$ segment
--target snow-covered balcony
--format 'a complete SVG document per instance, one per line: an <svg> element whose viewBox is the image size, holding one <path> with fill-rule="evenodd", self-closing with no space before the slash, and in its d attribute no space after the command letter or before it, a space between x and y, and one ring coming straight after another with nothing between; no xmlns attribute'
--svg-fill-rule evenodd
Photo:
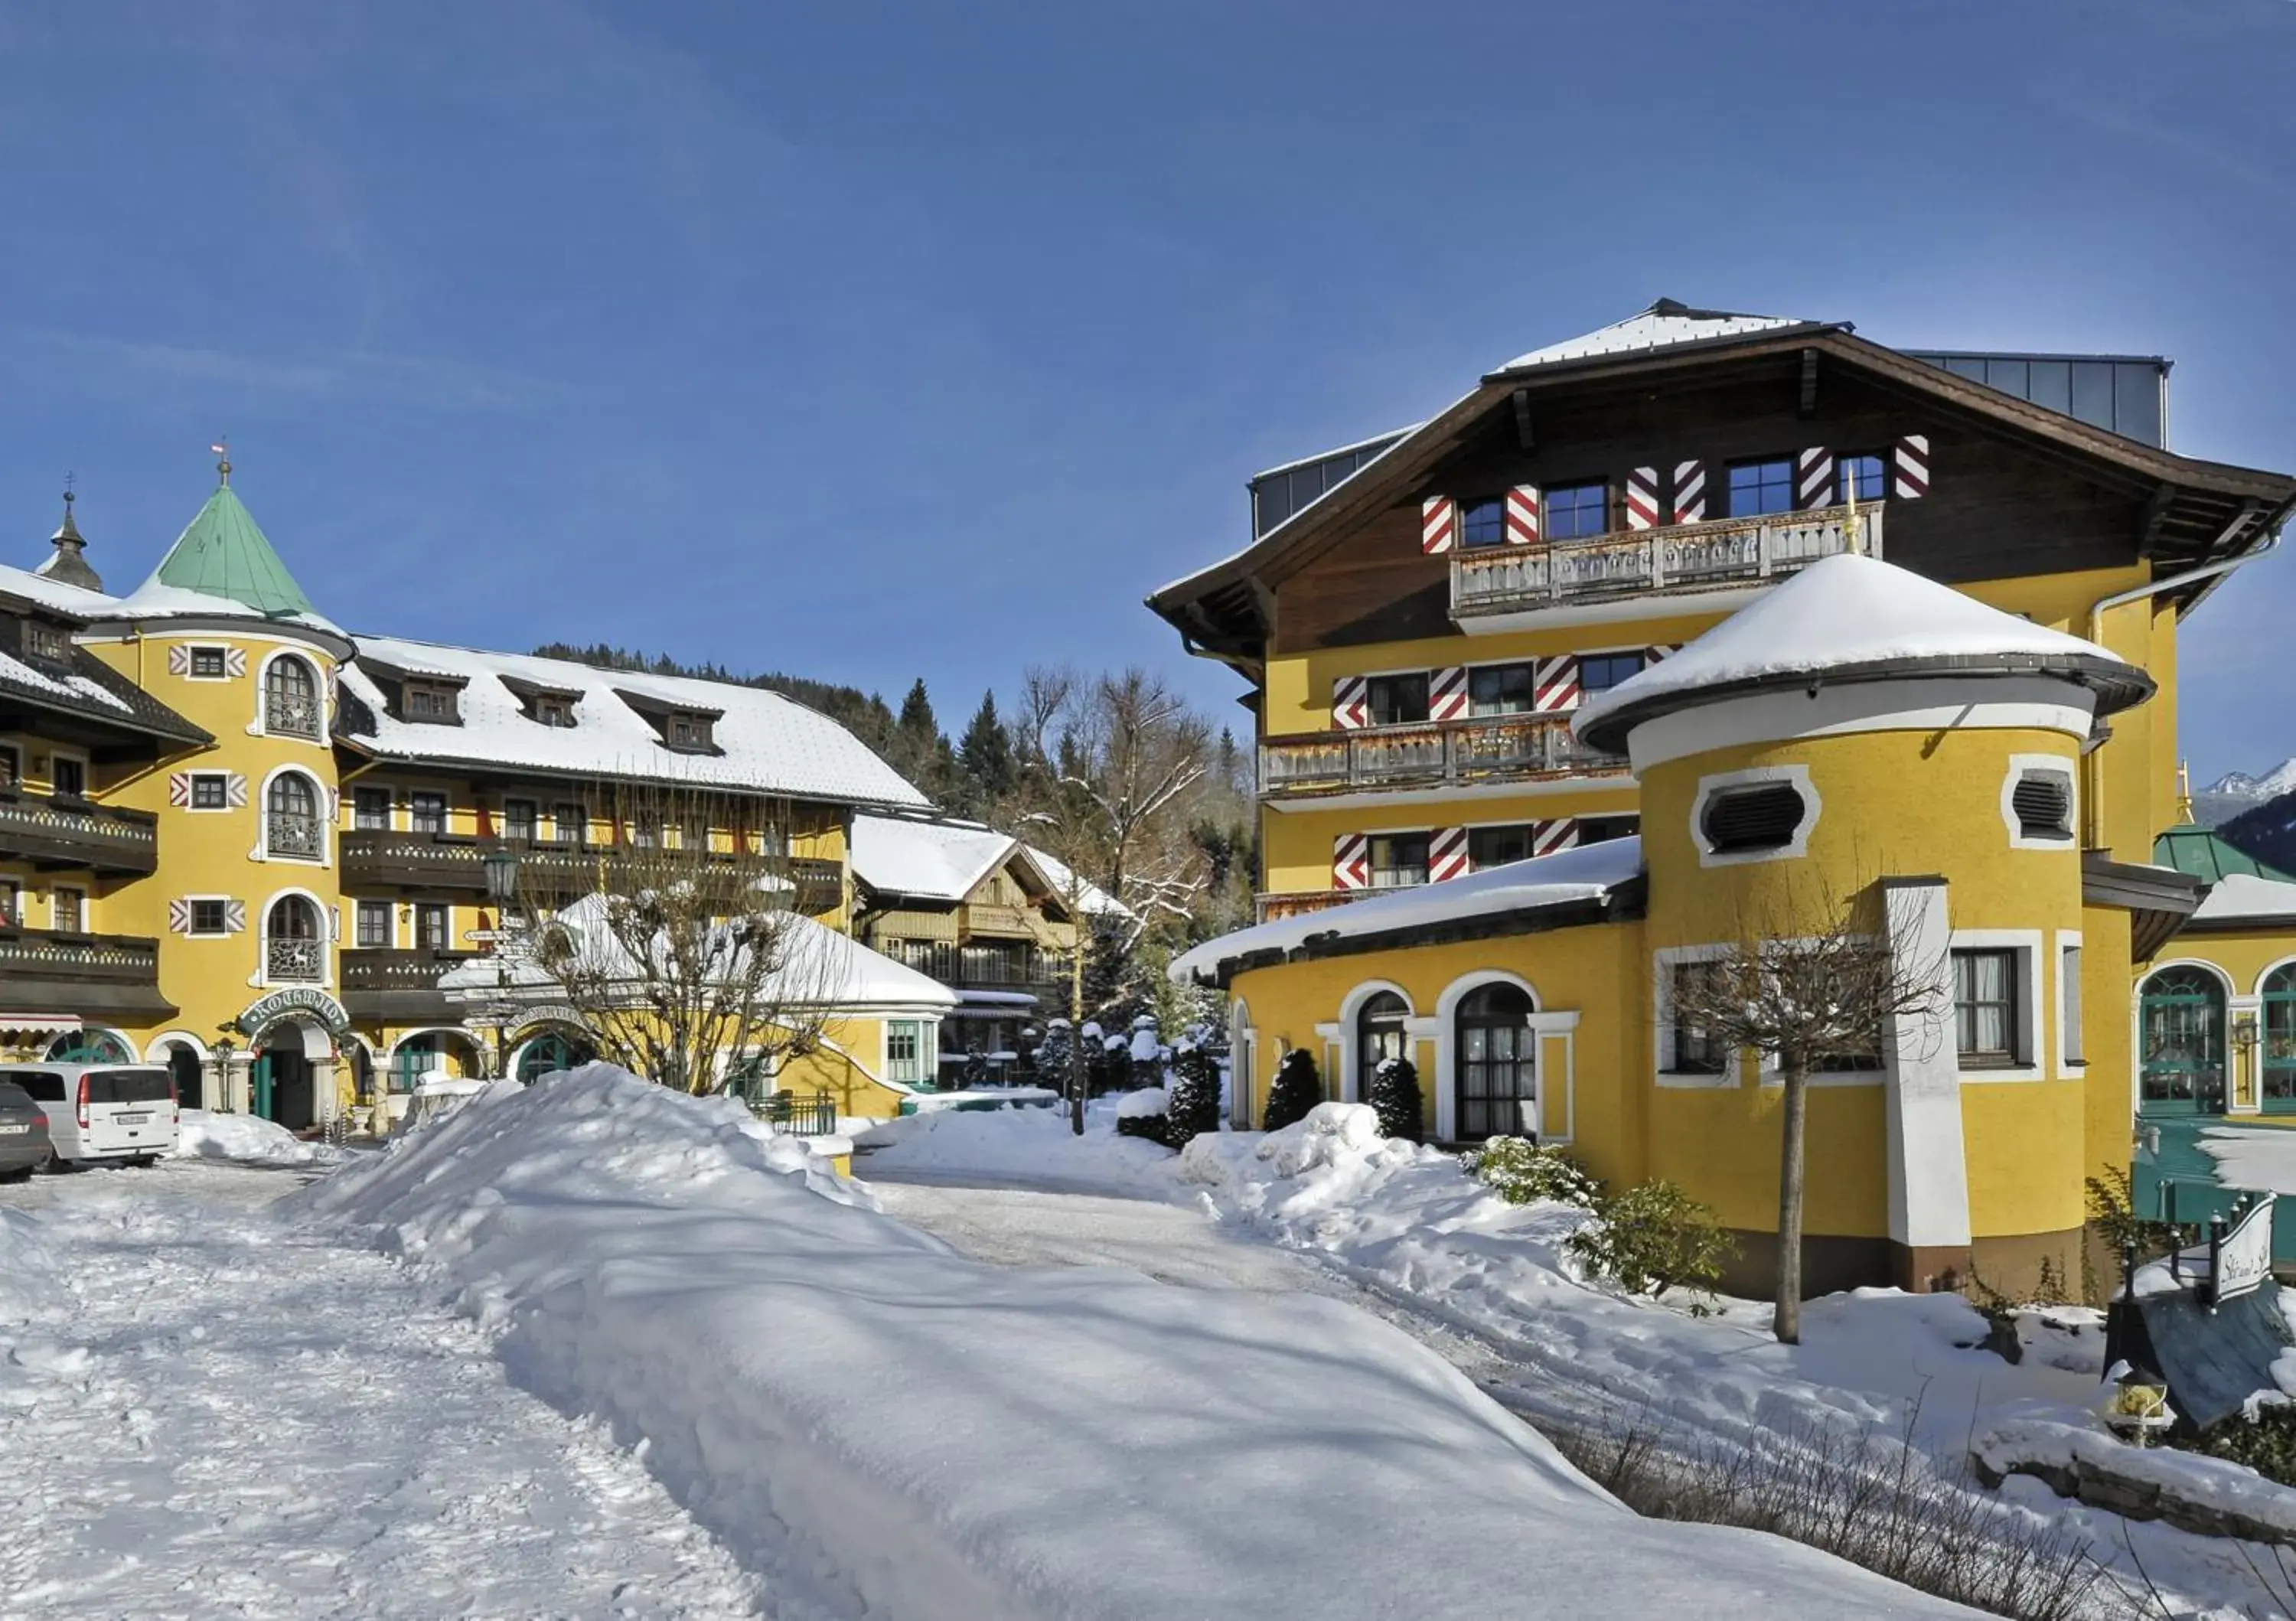
<svg viewBox="0 0 2296 1621"><path fill-rule="evenodd" d="M1607 533L1540 544L1500 546L1456 553L1451 562L1450 604L1452 619L1469 634L1493 634L1528 627L1644 617L1659 610L1649 598L1692 598L1680 611L1734 609L1779 580L1823 558L1848 553L1882 557L1884 507L1877 503L1856 509L1831 508Z"/></svg>
<svg viewBox="0 0 2296 1621"><path fill-rule="evenodd" d="M1311 804L1316 808L1338 808L1364 795L1391 804L1397 795L1415 790L1449 795L1464 790L1622 776L1628 767L1625 757L1585 748L1571 734L1569 714L1495 716L1466 720L1292 734L1265 739L1259 749L1259 785L1262 800L1275 809Z"/></svg>

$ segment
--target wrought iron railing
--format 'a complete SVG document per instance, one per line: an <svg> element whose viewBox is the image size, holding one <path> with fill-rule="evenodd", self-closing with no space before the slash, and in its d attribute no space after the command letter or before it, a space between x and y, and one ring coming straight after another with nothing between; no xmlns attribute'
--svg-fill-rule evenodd
<svg viewBox="0 0 2296 1621"><path fill-rule="evenodd" d="M1259 785L1263 797L1278 798L1420 786L1456 787L1505 781L1624 773L1628 765L1624 757L1585 747L1571 735L1569 715L1521 715L1409 726L1296 734L1267 739L1259 749Z"/></svg>
<svg viewBox="0 0 2296 1621"><path fill-rule="evenodd" d="M324 854L324 821L314 813L273 809L267 812L266 850L270 856L317 859Z"/></svg>
<svg viewBox="0 0 2296 1621"><path fill-rule="evenodd" d="M318 982L324 978L324 956L322 944L315 939L274 937L267 942L266 966L268 979L276 982Z"/></svg>
<svg viewBox="0 0 2296 1621"><path fill-rule="evenodd" d="M1845 553L1882 556L1883 507L1859 507L1853 520L1847 508L1767 515L1603 535L1530 546L1504 546L1455 554L1451 568L1451 610L1454 617L1528 612L1595 600L1716 588L1784 577L1824 557Z"/></svg>
<svg viewBox="0 0 2296 1621"><path fill-rule="evenodd" d="M321 734L321 706L315 693L267 689L265 699L265 728L267 733L317 739Z"/></svg>

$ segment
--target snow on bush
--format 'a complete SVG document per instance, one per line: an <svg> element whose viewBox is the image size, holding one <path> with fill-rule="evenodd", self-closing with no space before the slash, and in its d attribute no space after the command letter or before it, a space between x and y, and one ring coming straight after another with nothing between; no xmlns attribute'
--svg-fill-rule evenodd
<svg viewBox="0 0 2296 1621"><path fill-rule="evenodd" d="M283 1167L333 1165L344 1158L344 1151L323 1142L301 1141L283 1126L256 1116L184 1109L180 1111L179 1139L172 1157L217 1159L253 1165Z"/></svg>
<svg viewBox="0 0 2296 1621"><path fill-rule="evenodd" d="M1594 1206L1600 1185L1566 1150L1515 1136L1491 1139L1481 1147L1461 1155L1462 1165L1468 1172L1509 1203L1522 1204L1546 1199L1587 1208Z"/></svg>
<svg viewBox="0 0 2296 1621"><path fill-rule="evenodd" d="M1418 1142L1423 1137L1423 1097L1415 1067L1407 1058L1390 1057L1376 1065L1365 1100L1378 1111L1384 1134Z"/></svg>
<svg viewBox="0 0 2296 1621"><path fill-rule="evenodd" d="M1119 1101L1116 1113L1119 1121L1164 1117L1168 1108L1168 1093L1163 1088L1147 1087L1127 1093Z"/></svg>
<svg viewBox="0 0 2296 1621"><path fill-rule="evenodd" d="M309 1215L355 1224L501 1329L496 1348L518 1383L567 1412L601 1418L746 1565L773 1574L777 1606L792 1613L1079 1621L1520 1613L1526 1570L1536 1572L1542 1616L1562 1618L1692 1612L1707 1620L1955 1613L1809 1551L1737 1532L1636 1519L1417 1342L1355 1308L1322 1296L1174 1289L1119 1267L1009 1269L973 1262L857 1202L850 1184L817 1172L800 1144L762 1134L736 1103L682 1095L593 1065L545 1088L493 1088L456 1114L296 1196ZM1326 1170L1389 1153L1421 1167L1408 1144L1362 1149L1361 1132L1327 1129ZM1030 1115L935 1117L921 1139L978 1120L1029 1137Z"/></svg>

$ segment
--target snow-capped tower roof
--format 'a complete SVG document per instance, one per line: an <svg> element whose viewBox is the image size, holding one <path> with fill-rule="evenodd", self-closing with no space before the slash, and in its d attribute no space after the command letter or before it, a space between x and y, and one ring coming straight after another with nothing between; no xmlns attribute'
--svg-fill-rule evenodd
<svg viewBox="0 0 2296 1621"><path fill-rule="evenodd" d="M1577 711L1573 732L1591 747L1624 753L1628 733L1644 722L1667 713L1759 692L1925 676L2054 677L2093 692L2097 715L2125 708L2151 696L2155 684L2144 672L2095 643L1986 605L1954 589L1877 559L1843 553L1813 564L1672 656L1598 696Z"/></svg>
<svg viewBox="0 0 2296 1621"><path fill-rule="evenodd" d="M230 485L230 462L219 463L219 485L144 583L119 602L119 618L140 621L165 618L257 617L275 623L291 623L340 639L341 630L318 612Z"/></svg>

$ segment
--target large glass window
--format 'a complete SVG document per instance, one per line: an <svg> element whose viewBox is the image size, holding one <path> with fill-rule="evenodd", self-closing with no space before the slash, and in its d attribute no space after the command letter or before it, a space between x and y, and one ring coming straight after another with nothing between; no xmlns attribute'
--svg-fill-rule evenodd
<svg viewBox="0 0 2296 1621"><path fill-rule="evenodd" d="M1468 680L1471 713L1478 716L1529 713L1534 703L1534 666L1524 663L1481 667L1469 670Z"/></svg>
<svg viewBox="0 0 2296 1621"><path fill-rule="evenodd" d="M299 657L287 655L275 658L265 671L264 722L266 732L316 739L321 735L321 718L316 680L311 666Z"/></svg>
<svg viewBox="0 0 2296 1621"><path fill-rule="evenodd" d="M1537 1134L1536 1037L1528 1022L1533 1009L1530 998L1516 986L1496 983L1473 991L1461 1001L1456 1018L1456 1071L1455 1131L1460 1141L1480 1141L1496 1135Z"/></svg>
<svg viewBox="0 0 2296 1621"><path fill-rule="evenodd" d="M1793 464L1790 458L1734 464L1728 469L1729 516L1740 517L1791 512L1793 508Z"/></svg>
<svg viewBox="0 0 2296 1621"><path fill-rule="evenodd" d="M266 819L266 851L269 856L317 860L323 855L324 837L319 818L317 790L311 780L291 772L275 778L269 787Z"/></svg>
<svg viewBox="0 0 2296 1621"><path fill-rule="evenodd" d="M1888 494L1885 458L1880 454L1851 454L1837 459L1837 499L1844 503L1853 498L1861 503L1883 500Z"/></svg>
<svg viewBox="0 0 2296 1621"><path fill-rule="evenodd" d="M364 831L386 831L390 828L391 802L390 790L378 787L360 787L354 790L354 820L356 828Z"/></svg>
<svg viewBox="0 0 2296 1621"><path fill-rule="evenodd" d="M78 757L60 754L52 755L52 779L54 795L61 798L79 798L86 795L86 762Z"/></svg>
<svg viewBox="0 0 2296 1621"><path fill-rule="evenodd" d="M1606 691L1642 671L1645 663L1645 654L1638 650L1626 652L1582 655L1578 660L1581 692L1587 695Z"/></svg>
<svg viewBox="0 0 2296 1621"><path fill-rule="evenodd" d="M1636 835L1639 831L1639 817L1635 813L1580 818L1577 831L1577 844L1584 846Z"/></svg>
<svg viewBox="0 0 2296 1621"><path fill-rule="evenodd" d="M308 898L288 895L273 903L266 921L266 970L270 981L316 982L324 978L324 959L318 912Z"/></svg>
<svg viewBox="0 0 2296 1621"><path fill-rule="evenodd" d="M2261 1107L2269 1111L2296 1111L2296 964L2276 969L2264 982L2262 995L2262 1025L2259 1057L2261 1068Z"/></svg>
<svg viewBox="0 0 2296 1621"><path fill-rule="evenodd" d="M1430 835L1424 832L1377 835L1370 839L1371 880L1374 889L1423 885L1429 881Z"/></svg>
<svg viewBox="0 0 2296 1621"><path fill-rule="evenodd" d="M415 910L417 945L423 949L436 952L449 950L452 945L451 910L446 904L426 904L418 905Z"/></svg>
<svg viewBox="0 0 2296 1621"><path fill-rule="evenodd" d="M1461 503L1461 544L1467 548L1488 547L1504 544L1505 538L1504 502L1497 498Z"/></svg>
<svg viewBox="0 0 2296 1621"><path fill-rule="evenodd" d="M1392 992L1381 992L1367 999L1358 1013L1357 1024L1357 1098L1365 1097L1370 1082L1382 1062L1405 1058L1407 1050L1405 1023L1409 1010L1401 996Z"/></svg>
<svg viewBox="0 0 2296 1621"><path fill-rule="evenodd" d="M2144 1111L2159 1114L2218 1113L2226 1105L2226 997L2222 983L2208 970L2190 966L2159 970L2145 980L2140 990L2140 1105Z"/></svg>
<svg viewBox="0 0 2296 1621"><path fill-rule="evenodd" d="M361 900L357 903L356 923L357 944L363 948L388 948L391 943L391 906L388 901Z"/></svg>
<svg viewBox="0 0 2296 1621"><path fill-rule="evenodd" d="M1468 834L1470 865L1475 872L1528 859L1532 852L1533 823L1472 828Z"/></svg>
<svg viewBox="0 0 2296 1621"><path fill-rule="evenodd" d="M1716 978L1722 967L1715 962L1685 962L1674 964L1670 971L1672 1018L1670 1034L1672 1049L1669 1068L1671 1073L1721 1075L1726 1051L1713 1030L1697 1021L1694 1006L1702 1001L1710 1003Z"/></svg>
<svg viewBox="0 0 2296 1621"><path fill-rule="evenodd" d="M409 796L411 826L415 832L443 835L447 830L447 798L445 793L429 790L414 790Z"/></svg>
<svg viewBox="0 0 2296 1621"><path fill-rule="evenodd" d="M86 931L86 896L84 890L58 885L52 892L52 928L58 932L78 934Z"/></svg>
<svg viewBox="0 0 2296 1621"><path fill-rule="evenodd" d="M922 1020L890 1020L886 1027L888 1080L912 1086L930 1084L938 1070L936 1026Z"/></svg>
<svg viewBox="0 0 2296 1621"><path fill-rule="evenodd" d="M1608 487L1605 482L1596 481L1549 487L1543 495L1542 540L1549 542L1602 534L1608 530Z"/></svg>
<svg viewBox="0 0 2296 1621"><path fill-rule="evenodd" d="M522 842L532 841L537 836L538 815L537 804L534 800L506 798L503 803L503 831L505 838Z"/></svg>
<svg viewBox="0 0 2296 1621"><path fill-rule="evenodd" d="M1371 676L1366 683L1366 701L1371 724L1378 725L1426 723L1430 716L1429 682L1425 672Z"/></svg>
<svg viewBox="0 0 2296 1621"><path fill-rule="evenodd" d="M2025 1011L2021 1005L2019 954L2014 948L1955 949L1951 954L1955 998L1956 1051L1962 1068L2010 1067L2019 1063Z"/></svg>

